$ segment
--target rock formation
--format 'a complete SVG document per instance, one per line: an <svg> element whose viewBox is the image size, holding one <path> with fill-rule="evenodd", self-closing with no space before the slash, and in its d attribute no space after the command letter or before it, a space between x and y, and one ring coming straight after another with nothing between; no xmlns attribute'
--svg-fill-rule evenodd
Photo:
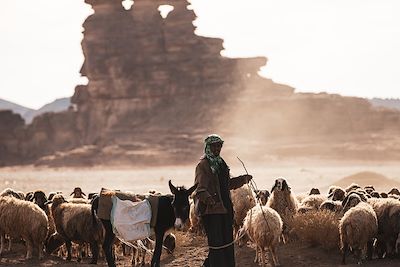
<svg viewBox="0 0 400 267"><path fill-rule="evenodd" d="M218 127L218 116L239 92L243 91L251 80L255 82L254 90L264 88L264 93L273 96L286 96L293 93L293 89L285 86L274 89L272 81L258 77L257 72L266 62L265 58L236 59L221 57L220 52L223 48L221 39L201 37L194 34L195 29L192 22L195 18L194 12L187 9L188 3L182 0L160 1L140 0L135 2L131 10L125 10L119 1L85 1L91 4L95 12L84 23L84 38L82 44L85 60L81 72L89 81L88 86L78 86L72 100L78 107L78 122L85 143L107 145L114 144L135 143L161 145L160 149L171 155L170 151L179 150L185 147L195 149L198 155L203 137ZM172 5L174 9L164 20L157 9L163 4Z"/></svg>
<svg viewBox="0 0 400 267"><path fill-rule="evenodd" d="M393 148L393 141L400 131L400 112L373 108L367 100L326 94L297 94L291 87L275 83L258 75L259 68L266 64L266 58L227 58L220 55L224 41L217 38L208 38L195 35L192 22L195 18L194 12L188 9L188 2L184 0L136 0L130 10L124 10L120 0L85 0L93 7L94 13L84 21L84 37L82 44L85 60L80 73L88 78L88 85L78 85L71 100L75 108L65 112L44 114L34 120L32 124L24 126L21 118L6 112L0 113L0 121L12 121L11 127L0 127L1 163L13 163L17 157L23 162L35 162L39 164L62 165L194 163L202 153L202 139L208 134L216 132L231 140L228 152L244 154L251 152L263 160L266 155L274 155L278 157L303 156L379 159L383 155L374 146L375 142ZM158 9L160 5L171 5L174 9L163 19ZM400 159L400 148L394 146L390 159Z"/></svg>
<svg viewBox="0 0 400 267"><path fill-rule="evenodd" d="M19 140L23 139L23 136L21 136L23 133L24 121L20 115L12 113L12 111L8 110L0 110L0 167L6 163L14 163L18 162L19 152Z"/></svg>

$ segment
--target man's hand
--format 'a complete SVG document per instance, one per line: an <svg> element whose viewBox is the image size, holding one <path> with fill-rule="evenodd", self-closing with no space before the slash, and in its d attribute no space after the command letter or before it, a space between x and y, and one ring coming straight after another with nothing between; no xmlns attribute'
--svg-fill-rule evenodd
<svg viewBox="0 0 400 267"><path fill-rule="evenodd" d="M246 183L247 183L254 177L251 175L247 174L242 176L245 182Z"/></svg>

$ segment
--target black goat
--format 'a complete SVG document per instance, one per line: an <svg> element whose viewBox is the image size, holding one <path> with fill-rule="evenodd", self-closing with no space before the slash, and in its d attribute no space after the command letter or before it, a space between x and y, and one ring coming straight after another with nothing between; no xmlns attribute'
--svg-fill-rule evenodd
<svg viewBox="0 0 400 267"><path fill-rule="evenodd" d="M173 227L181 229L189 217L190 204L188 198L196 188L197 184L188 189L184 187L175 187L169 180L169 187L173 195L164 195L158 196L158 211L157 218L154 229L156 237L155 249L153 255L151 263L151 267L160 267L160 259L165 232ZM115 258L113 254L112 244L115 237L110 220L100 219L105 229L105 236L103 244L103 249L106 257L107 263L109 267L115 267ZM95 220L94 212L98 210L98 203L99 197L95 197L92 201L92 215Z"/></svg>

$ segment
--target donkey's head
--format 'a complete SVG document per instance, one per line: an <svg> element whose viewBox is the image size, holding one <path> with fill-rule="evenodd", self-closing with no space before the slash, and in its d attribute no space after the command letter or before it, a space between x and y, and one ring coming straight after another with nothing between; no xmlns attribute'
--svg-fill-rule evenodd
<svg viewBox="0 0 400 267"><path fill-rule="evenodd" d="M189 217L190 206L189 201L189 197L194 191L197 187L197 184L188 189L182 186L183 187L175 187L170 180L169 182L169 186L171 191L174 196L172 203L175 215L175 225L174 223L175 228L180 229L181 229Z"/></svg>

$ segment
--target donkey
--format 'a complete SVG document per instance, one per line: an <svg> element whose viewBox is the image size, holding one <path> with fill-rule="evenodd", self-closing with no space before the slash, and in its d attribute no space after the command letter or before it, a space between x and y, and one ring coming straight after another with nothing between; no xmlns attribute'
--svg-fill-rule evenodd
<svg viewBox="0 0 400 267"><path fill-rule="evenodd" d="M169 179L169 187L173 195L164 195L158 196L158 211L156 223L154 229L156 237L155 249L153 255L151 263L151 267L160 267L160 258L162 251L163 240L166 231L174 227L178 229L182 228L189 217L190 206L188 197L194 192L197 187L197 184L188 189L184 187L175 187ZM100 219L105 229L105 238L102 246L106 257L107 263L109 267L115 267L115 258L113 254L112 244L116 235L112 232L112 224L109 220ZM98 208L98 196L92 202L92 215L94 219L94 213Z"/></svg>

